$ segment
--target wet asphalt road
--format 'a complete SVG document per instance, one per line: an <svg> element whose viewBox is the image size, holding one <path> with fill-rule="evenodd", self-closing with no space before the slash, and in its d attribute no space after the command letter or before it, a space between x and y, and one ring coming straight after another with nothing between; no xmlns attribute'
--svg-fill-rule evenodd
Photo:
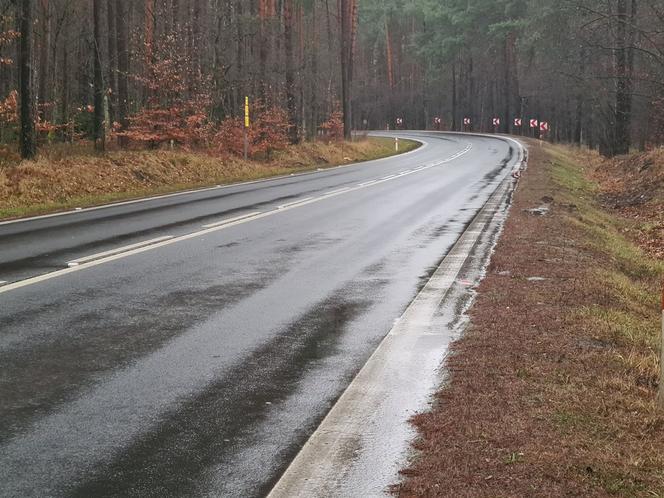
<svg viewBox="0 0 664 498"><path fill-rule="evenodd" d="M192 234L207 224L255 211L271 215L28 285L0 293L0 496L263 496L267 492L463 230L516 160L509 144L496 138L405 132L399 135L422 140L426 146L408 155L321 172L211 190L0 226L0 281L14 282L63 269L73 259L158 237ZM277 209L310 197L314 202ZM315 200L332 191L333 197Z"/></svg>

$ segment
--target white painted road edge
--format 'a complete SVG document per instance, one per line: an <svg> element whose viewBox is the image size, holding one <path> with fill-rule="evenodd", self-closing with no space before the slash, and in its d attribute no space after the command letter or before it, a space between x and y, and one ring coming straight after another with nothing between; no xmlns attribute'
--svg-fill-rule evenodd
<svg viewBox="0 0 664 498"><path fill-rule="evenodd" d="M279 206L275 209L257 214L240 217L236 220L225 220L198 231L159 242L131 249L123 248L122 253L115 250L107 251L112 254L105 257L97 256L93 261L85 257L87 261L80 264L75 264L65 269L55 271L8 284L0 287L0 294L8 292L55 278L96 266L108 263L131 256L202 236L211 233L295 209L331 198L399 179L405 176L419 172L448 163L472 150L472 144L468 143L466 147L452 156L442 160L431 162L417 170L401 174L393 178L379 179L367 185L360 185L343 189L336 189L317 197L309 197Z"/></svg>
<svg viewBox="0 0 664 498"><path fill-rule="evenodd" d="M367 496L380 496L385 494L385 486L396 483L401 460L412 433L404 434L410 417L415 414L408 409L418 410L431 393L427 391L436 384L436 374L451 339L449 330L435 318L441 304L485 229L495 220L503 221L499 211L506 203L515 181L508 174L442 262L431 278L378 347L304 446L269 494L268 498ZM515 169L521 167L524 160L524 150L521 144L511 139L505 139L517 145L518 154Z"/></svg>

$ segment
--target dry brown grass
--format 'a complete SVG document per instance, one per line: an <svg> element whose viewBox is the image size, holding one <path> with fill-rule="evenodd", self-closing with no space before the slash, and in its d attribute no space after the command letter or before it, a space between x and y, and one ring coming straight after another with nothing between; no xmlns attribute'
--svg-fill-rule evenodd
<svg viewBox="0 0 664 498"><path fill-rule="evenodd" d="M207 154L165 150L149 151L113 151L96 156L88 146L56 146L45 148L36 160L0 167L0 219L54 211L67 208L88 206L116 200L126 199L218 184L224 184L373 159L394 154L393 141L373 138L349 143L307 143L291 147L277 154L268 162L247 161L234 157L220 157ZM403 143L403 150L410 150L416 146L415 142Z"/></svg>
<svg viewBox="0 0 664 498"><path fill-rule="evenodd" d="M599 184L601 191L601 200L604 207L616 213L627 222L623 228L624 233L633 239L651 255L664 260L664 148L658 148L650 151L616 158L610 161L593 161L592 176Z"/></svg>
<svg viewBox="0 0 664 498"><path fill-rule="evenodd" d="M530 166L516 194L512 211L471 314L471 325L462 339L454 344L447 364L450 379L437 395L433 410L414 418L421 438L415 443L420 454L404 472L405 481L394 489L399 496L498 497L629 496L664 496L664 414L655 407L659 322L659 287L664 264L646 255L622 233L626 221L602 209L596 200L602 190L585 176L596 168L593 159L566 149L532 147ZM534 217L523 210L540 205L544 196L554 198L550 216ZM544 281L528 282L530 276L545 277Z"/></svg>

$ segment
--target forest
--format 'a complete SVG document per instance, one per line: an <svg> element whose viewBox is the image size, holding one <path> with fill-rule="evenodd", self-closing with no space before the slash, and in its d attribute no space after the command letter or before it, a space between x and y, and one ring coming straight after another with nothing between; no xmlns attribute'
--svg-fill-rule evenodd
<svg viewBox="0 0 664 498"><path fill-rule="evenodd" d="M88 141L97 149L178 147L240 154L243 146L245 99L249 99L251 122L247 131L252 150L263 153L305 140L350 138L351 130L398 128L514 133L585 145L609 157L661 144L664 125L664 0L0 0L0 141L5 152L18 151L25 159L52 143Z"/></svg>

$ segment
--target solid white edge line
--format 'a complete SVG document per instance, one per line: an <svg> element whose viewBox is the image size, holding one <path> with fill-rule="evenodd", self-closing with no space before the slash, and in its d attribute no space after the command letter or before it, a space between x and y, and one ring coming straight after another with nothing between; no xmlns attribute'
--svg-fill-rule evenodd
<svg viewBox="0 0 664 498"><path fill-rule="evenodd" d="M414 138L403 137L404 139L411 140L420 144L417 148L407 152L376 159L345 164L319 170L312 170L286 174L262 179L219 185L197 189L190 189L178 192L135 199L108 204L83 208L77 208L65 211L29 217L0 221L0 226L33 221L112 208L181 196L186 195L249 185L265 183L302 176L319 174L339 169L362 165L370 166L374 164L392 159L408 156L426 149L429 145L427 142ZM381 135L372 135L370 132L369 135L378 138L386 138Z"/></svg>
<svg viewBox="0 0 664 498"><path fill-rule="evenodd" d="M67 262L67 266L77 266L92 261L105 258L111 256L143 247L159 243L168 240L173 239L175 236L164 236L149 240L109 250L80 258Z"/></svg>
<svg viewBox="0 0 664 498"><path fill-rule="evenodd" d="M206 229L215 227L223 225L229 223L241 220L255 216L262 213L259 211L246 214L235 217L222 220L214 223L203 225L202 228Z"/></svg>

